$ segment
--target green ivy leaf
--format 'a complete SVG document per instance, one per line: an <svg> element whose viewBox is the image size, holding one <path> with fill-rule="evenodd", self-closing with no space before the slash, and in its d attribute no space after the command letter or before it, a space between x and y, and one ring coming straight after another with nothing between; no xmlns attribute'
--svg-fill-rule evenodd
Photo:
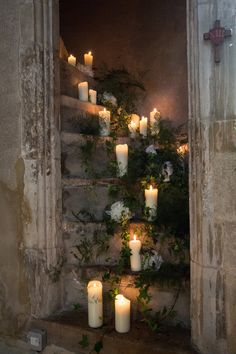
<svg viewBox="0 0 236 354"><path fill-rule="evenodd" d="M88 347L89 345L88 336L86 335L82 335L82 339L79 343L82 348L84 349Z"/></svg>
<svg viewBox="0 0 236 354"><path fill-rule="evenodd" d="M102 351L103 346L103 342L101 341L97 341L99 342L96 342L93 349L96 353L100 353L101 349Z"/></svg>

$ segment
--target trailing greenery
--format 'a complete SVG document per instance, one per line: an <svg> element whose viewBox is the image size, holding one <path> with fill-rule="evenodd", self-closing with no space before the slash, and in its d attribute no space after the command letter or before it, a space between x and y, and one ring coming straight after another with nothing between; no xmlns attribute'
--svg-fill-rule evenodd
<svg viewBox="0 0 236 354"><path fill-rule="evenodd" d="M106 225L106 234L102 231L91 240L81 239L75 249L74 255L80 263L88 263L93 257L94 251L100 254L108 252L110 238L119 233L121 240L121 247L118 261L114 267L108 267L103 276L103 281L110 284L109 298L113 300L119 292L121 282L124 275L130 274L130 259L131 251L129 247L130 233L130 222L142 222L136 226L135 232L138 237L142 237L142 248L143 270L134 275L134 286L138 291L137 301L142 320L153 330L158 330L166 320L172 319L176 314L174 309L184 280L188 280L189 274L188 258L189 242L188 172L188 166L184 157L177 151L178 143L178 129L173 128L170 121L158 117L158 133L153 136L149 130L147 139L138 134L129 145L128 174L119 179L118 183L111 183L108 188L110 203L104 211L104 221ZM110 139L106 140L105 145L108 161L106 169L99 175L93 170L91 162L97 150L97 137L88 137L80 149L84 166L89 175L97 178L104 175L116 178L117 170L117 164L114 153L118 135L128 135L128 125L130 121L131 113L135 111L140 92L144 90L143 85L125 69L109 69L105 67L99 71L97 78L100 90L112 94L116 99L110 97L110 101L101 96L100 100L112 113L112 128ZM176 287L176 295L171 306L154 313L150 305L152 298L150 290L154 284ZM150 209L145 207L144 192L150 185L158 187L158 205L156 218L149 223ZM129 216L122 214L118 221L108 215L107 210L119 199L130 212ZM82 210L73 215L80 222L89 222L94 220L90 213ZM171 260L162 260L159 265L154 261L150 261L155 256L160 255L167 248ZM173 171L168 173L164 168L167 161L170 165Z"/></svg>

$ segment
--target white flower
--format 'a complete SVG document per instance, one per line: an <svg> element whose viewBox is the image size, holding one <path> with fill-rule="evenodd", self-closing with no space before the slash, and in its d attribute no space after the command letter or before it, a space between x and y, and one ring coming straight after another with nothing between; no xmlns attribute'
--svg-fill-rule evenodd
<svg viewBox="0 0 236 354"><path fill-rule="evenodd" d="M129 208L127 207L125 207L124 203L121 201L117 201L119 202L116 202L111 205L111 209L110 211L106 211L107 214L110 215L111 219L115 221L115 222L119 222L123 219L129 219L131 218L131 214Z"/></svg>
<svg viewBox="0 0 236 354"><path fill-rule="evenodd" d="M162 262L163 264L163 259L161 255L155 250L151 250L151 253L147 255L146 253L144 256L143 265L143 269L145 270L151 268L157 270L159 270L161 266Z"/></svg>
<svg viewBox="0 0 236 354"><path fill-rule="evenodd" d="M110 102L112 105L116 106L117 104L117 100L115 96L108 92L104 92L103 95L103 100L106 101Z"/></svg>
<svg viewBox="0 0 236 354"><path fill-rule="evenodd" d="M156 150L154 146L155 145L151 145L147 147L145 151L147 152L145 153L156 154L157 154Z"/></svg>

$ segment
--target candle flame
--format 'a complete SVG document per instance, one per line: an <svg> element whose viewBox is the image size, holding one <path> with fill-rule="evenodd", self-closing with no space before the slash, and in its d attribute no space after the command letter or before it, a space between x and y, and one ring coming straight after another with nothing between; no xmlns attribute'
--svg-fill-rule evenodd
<svg viewBox="0 0 236 354"><path fill-rule="evenodd" d="M106 112L106 108L104 108L104 112Z"/></svg>
<svg viewBox="0 0 236 354"><path fill-rule="evenodd" d="M151 184L149 190L152 191L153 189L152 185Z"/></svg>
<svg viewBox="0 0 236 354"><path fill-rule="evenodd" d="M88 53L90 56L92 54L90 50Z"/></svg>
<svg viewBox="0 0 236 354"><path fill-rule="evenodd" d="M157 111L157 109L155 107L154 110L155 114Z"/></svg>
<svg viewBox="0 0 236 354"><path fill-rule="evenodd" d="M134 239L136 242L137 237L134 233Z"/></svg>

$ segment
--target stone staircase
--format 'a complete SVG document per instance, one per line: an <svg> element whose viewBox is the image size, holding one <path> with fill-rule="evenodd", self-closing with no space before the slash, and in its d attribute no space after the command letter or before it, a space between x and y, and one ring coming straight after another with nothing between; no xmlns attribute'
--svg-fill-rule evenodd
<svg viewBox="0 0 236 354"><path fill-rule="evenodd" d="M113 237L109 244L109 249L104 252L99 251L100 244L94 245L93 240L99 238L106 239L106 226L104 222L104 211L109 202L109 186L119 183L119 180L104 172L109 161L106 151L106 144L111 138L84 134L84 126L96 129L98 124L97 117L98 113L104 107L86 102L78 101L78 82L88 81L90 88L95 88L95 83L91 72L84 70L83 66L74 67L61 57L60 61L61 83L61 128L62 182L63 220L63 230L64 250L66 262L63 266L62 273L64 288L64 309L69 311L78 303L80 307L80 312L68 312L55 318L33 322L34 325L47 329L50 343L62 346L73 351L84 333L88 334L93 341L103 335L104 328L96 330L89 329L87 325L87 282L92 279L100 278L106 269L113 266L118 258L121 242L118 236ZM137 290L132 285L136 276L130 272L122 278L120 287L123 294L132 300L132 314L134 334L124 336L118 335L109 329L110 335L106 335L108 346L112 345L113 339L117 344L117 348L114 347L112 351L104 348L101 353L117 354L123 353L122 340L126 348L125 353L136 354L149 350L159 354L172 354L171 346L165 350L165 339L158 347L155 340L149 349L148 339L141 343L137 336L137 328L135 324L136 314L135 300L137 296ZM177 288L155 286L152 290L153 296L151 306L157 310L165 306L171 306L176 296ZM185 284L181 290L175 308L178 314L175 321L189 328L189 284ZM81 148L96 139L96 148L89 161L85 161ZM176 339L174 353L194 353L190 350L189 341L189 333L185 331L187 345L178 351L177 347L183 332L179 335L175 334ZM86 247L88 259L79 264L76 254L76 247L82 243ZM106 322L113 312L113 306L104 299L104 313ZM117 143L132 143L129 137L119 137ZM86 209L87 215L79 214L79 218L76 214ZM104 283L104 291L108 290ZM88 168L88 163L93 172ZM89 353L86 349L83 353Z"/></svg>

